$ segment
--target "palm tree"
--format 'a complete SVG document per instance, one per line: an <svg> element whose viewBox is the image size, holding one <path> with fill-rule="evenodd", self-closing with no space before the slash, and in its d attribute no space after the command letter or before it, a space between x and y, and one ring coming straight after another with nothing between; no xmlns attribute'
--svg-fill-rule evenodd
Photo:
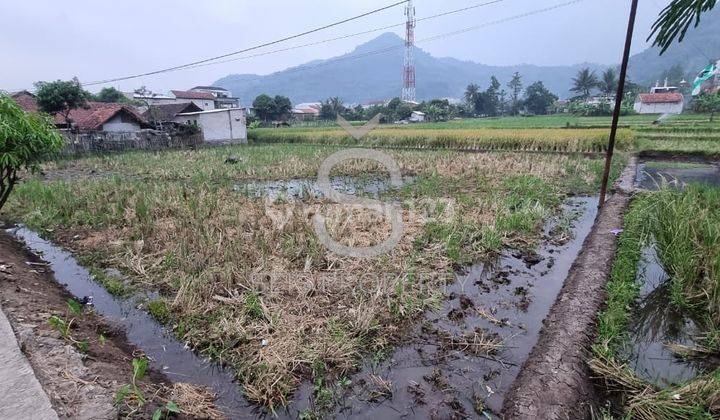
<svg viewBox="0 0 720 420"><path fill-rule="evenodd" d="M702 13L712 10L716 4L716 0L673 0L662 12L652 27L652 32L648 40L654 36L655 38L653 45L661 48L662 55L672 44L676 38L681 43L692 23L696 28L700 23Z"/></svg>
<svg viewBox="0 0 720 420"><path fill-rule="evenodd" d="M587 99L590 95L593 89L599 86L599 81L594 71L592 71L588 68L583 68L585 69L580 70L575 78L573 78L573 86L570 90L579 94L583 99Z"/></svg>
<svg viewBox="0 0 720 420"><path fill-rule="evenodd" d="M336 115L341 114L345 108L343 102L340 98L336 96L337 97L332 97L328 99L328 105L330 105L333 114Z"/></svg>
<svg viewBox="0 0 720 420"><path fill-rule="evenodd" d="M610 96L617 92L618 82L616 71L612 68L608 68L602 75L602 79L600 82L599 87L603 94L609 96Z"/></svg>

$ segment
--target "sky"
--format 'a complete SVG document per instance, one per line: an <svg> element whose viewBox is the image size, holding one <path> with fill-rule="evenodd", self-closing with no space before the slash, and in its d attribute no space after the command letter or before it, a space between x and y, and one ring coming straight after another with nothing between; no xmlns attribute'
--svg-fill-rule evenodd
<svg viewBox="0 0 720 420"><path fill-rule="evenodd" d="M32 88L34 82L77 77L84 83L152 71L234 51L282 38L391 4L398 0L365 0L351 1L323 0L294 1L264 0L122 0L24 0L0 2L0 67L0 89L10 91ZM568 0L503 0L497 3L455 14L419 22L416 29L417 46L438 57L451 57L493 65L527 64L546 65L567 65L588 62L611 65L620 62L629 11L630 0L586 0L554 10L427 42L422 39L500 20L562 3ZM90 87L91 92L109 85L128 92L143 85L156 92L190 88L211 83L228 74L267 74L310 61L342 55L384 32L380 31L346 39L279 53ZM307 36L253 52L258 53L337 37L404 22L403 6L396 7ZM633 53L649 47L645 41L660 10L670 0L641 0L636 25ZM418 18L483 3L490 0L413 0ZM402 35L405 29L399 26L389 30Z"/></svg>

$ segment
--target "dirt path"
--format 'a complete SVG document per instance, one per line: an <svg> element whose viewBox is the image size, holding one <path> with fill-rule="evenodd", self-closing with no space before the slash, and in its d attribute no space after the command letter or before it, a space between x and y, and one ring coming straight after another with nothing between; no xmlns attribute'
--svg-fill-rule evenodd
<svg viewBox="0 0 720 420"><path fill-rule="evenodd" d="M564 286L544 323L540 338L523 367L504 403L503 412L505 418L530 419L563 419L588 417L594 398L589 369L584 361L595 336L597 313L605 299L604 287L610 272L616 249L616 235L614 231L622 228L622 216L629 203L636 169L636 159L632 158L622 175L615 192L606 203L599 215L591 233L586 240L581 253L573 265Z"/></svg>
<svg viewBox="0 0 720 420"><path fill-rule="evenodd" d="M72 314L67 302L70 297L65 290L52 279L52 275L42 261L28 252L17 242L4 232L0 232L0 303L11 324L23 352L29 361L36 376L50 400L55 411L60 418L87 419L117 418L118 410L113 403L117 390L129 382L133 374L132 363L133 356L139 356L135 349L128 345L122 332L111 330L101 318L86 310L80 314ZM61 336L58 328L51 325L49 321L53 315L68 323L73 318L68 337ZM143 384L154 389L165 389L162 376L152 372ZM149 403L138 414L150 417L157 404Z"/></svg>

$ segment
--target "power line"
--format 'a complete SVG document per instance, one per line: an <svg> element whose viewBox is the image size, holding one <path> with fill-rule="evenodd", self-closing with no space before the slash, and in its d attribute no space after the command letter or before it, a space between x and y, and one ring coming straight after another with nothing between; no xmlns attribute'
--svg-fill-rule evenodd
<svg viewBox="0 0 720 420"><path fill-rule="evenodd" d="M268 42L255 46L213 57L150 72L104 80L84 84L87 86L114 82L132 79L140 77L158 74L212 61L273 45L297 38L333 27L377 13L405 3L408 0L402 0L395 3L349 18L316 28L294 35L289 36L276 40Z"/></svg>
<svg viewBox="0 0 720 420"><path fill-rule="evenodd" d="M569 6L585 0L573 0L544 8L538 9L504 18L450 32L443 33L418 40L416 43L430 42L450 37L516 20ZM402 49L406 46L403 44L388 47L359 54L343 56L330 59L316 65L291 68L283 71L286 74L311 70L344 61L364 58L370 56L383 54ZM254 78L243 80L246 82L261 80L268 76L260 76Z"/></svg>
<svg viewBox="0 0 720 420"><path fill-rule="evenodd" d="M406 22L393 24L368 30L345 35L337 37L289 47L259 53L220 61L216 61L186 67L189 68L196 68L238 61L246 59L259 57L293 50L311 46L315 46L331 42L368 34L398 27L405 26ZM502 2L507 0L493 0L458 9L453 10L429 16L416 19L417 22L429 20L475 9L481 7Z"/></svg>

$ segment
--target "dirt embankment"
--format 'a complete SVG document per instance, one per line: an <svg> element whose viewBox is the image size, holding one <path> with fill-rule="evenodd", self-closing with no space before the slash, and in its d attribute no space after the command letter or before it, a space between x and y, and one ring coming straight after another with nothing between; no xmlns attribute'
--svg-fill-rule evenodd
<svg viewBox="0 0 720 420"><path fill-rule="evenodd" d="M629 204L636 167L636 159L632 158L619 180L615 192L606 202L597 219L592 231L586 240L583 249L573 265L563 287L546 319L538 341L505 399L503 413L505 418L530 419L563 419L588 417L594 396L589 370L585 361L590 347L595 337L597 314L605 299L604 287L609 276L616 250L617 230L622 228L623 214Z"/></svg>
<svg viewBox="0 0 720 420"><path fill-rule="evenodd" d="M67 302L71 296L52 279L52 274L41 260L27 251L17 242L4 232L0 232L0 305L10 321L22 350L28 358L40 383L49 397L55 410L60 418L87 419L117 418L118 410L113 403L117 390L124 385L129 383L133 374L132 359L142 354L128 344L122 332L112 330L103 320L86 309L83 314L72 314ZM165 380L161 375L152 372L140 385L163 395ZM74 319L70 326L69 337L62 337L59 327L51 325L49 321L53 315L66 322ZM159 404L150 402L136 414L145 417L150 417Z"/></svg>

